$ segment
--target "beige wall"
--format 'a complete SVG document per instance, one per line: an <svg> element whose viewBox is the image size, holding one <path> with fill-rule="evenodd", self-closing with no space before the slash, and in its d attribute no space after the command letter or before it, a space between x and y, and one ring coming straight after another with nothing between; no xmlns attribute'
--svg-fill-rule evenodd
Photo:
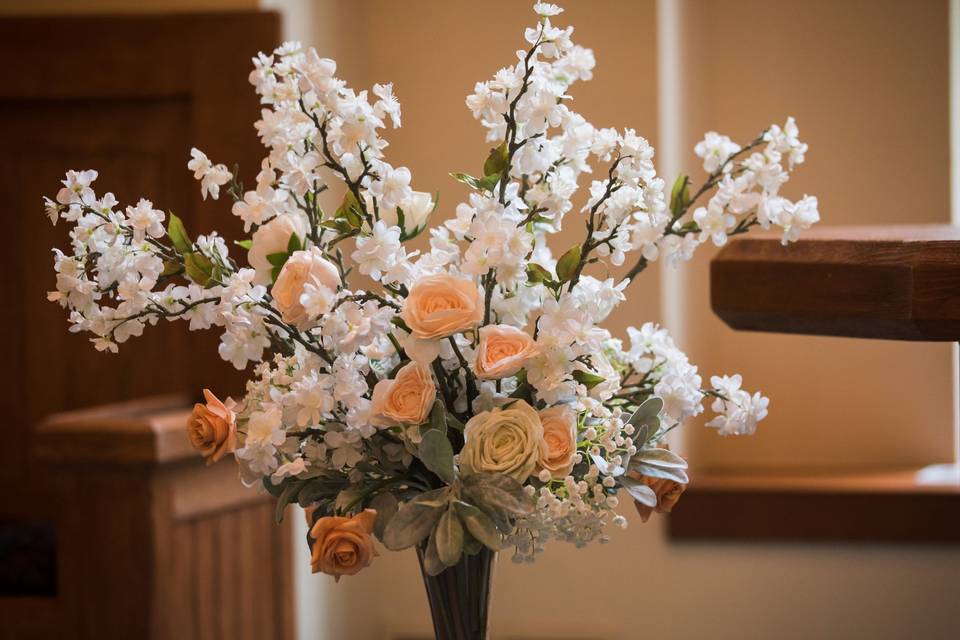
<svg viewBox="0 0 960 640"><path fill-rule="evenodd" d="M690 92L685 120L688 148L707 128L724 131L745 140L761 125L794 114L811 151L787 188L788 197L817 194L825 224L944 223L950 220L947 1L862 0L787 2L693 0L685 4L683 28ZM755 439L719 439L702 430L690 430L688 441L695 464L714 467L836 468L921 465L952 460L952 381L950 345L897 343L731 332L708 311L707 265L711 251L706 251L687 271L686 303L690 355L707 373L741 371L748 385L762 388L772 399L770 416Z"/></svg>
<svg viewBox="0 0 960 640"><path fill-rule="evenodd" d="M634 126L656 144L665 118L680 119L681 165L699 176L690 148L705 129L716 128L744 140L768 123L794 114L813 150L787 195L817 194L830 224L948 220L946 2L765 2L741 0L678 2L683 112L657 115L657 14L654 0L638 2L565 2L579 42L595 49L598 61L595 80L576 88L574 106L599 125ZM960 550L913 547L773 545L670 545L659 521L644 525L632 517L629 530L616 534L613 544L578 550L555 544L535 566L515 566L505 556L498 565L492 619L494 637L628 639L642 636L678 638L861 638L948 637L950 593L960 578ZM619 327L661 317L667 308L686 310L677 331L704 373L743 371L749 383L773 396L773 414L755 439L722 439L692 424L686 445L699 467L840 467L928 463L950 457L951 393L949 348L937 345L906 345L732 333L716 322L706 305L705 255L679 279L682 289L661 291L655 271L634 287L629 303L612 321ZM404 107L404 128L391 136L390 161L411 166L419 189L440 189L442 216L466 193L446 177L446 171L476 169L485 151L482 134L462 105L471 85L508 61L530 16L525 2L333 3L319 26L334 38L315 42L322 53L336 57L352 85L392 80ZM325 631L313 637L389 637L393 634L424 634L430 626L413 553L385 553L370 570L335 587L326 577L309 577L303 585L319 585ZM580 232L568 223L567 244Z"/></svg>
<svg viewBox="0 0 960 640"><path fill-rule="evenodd" d="M812 149L789 194L816 193L829 223L873 223L948 220L946 0L899 1L677 0L677 25L661 33L678 39L684 62L680 85L682 111L657 115L657 13L655 0L565 2L579 42L595 49L598 65L594 81L576 87L575 107L599 125L634 126L655 143L665 121L678 122L683 148L673 150L685 167L696 169L689 147L706 128L716 128L744 140L766 123L795 114ZM615 534L613 544L578 550L555 544L535 566L515 566L504 556L497 567L492 620L495 640L511 638L626 640L636 638L949 638L957 620L952 608L960 573L960 549L912 546L669 544L660 520L643 525L631 515L631 528ZM749 385L763 388L773 399L771 416L755 439L723 440L691 424L686 444L699 467L839 467L925 463L949 457L950 391L949 349L936 345L898 344L732 333L709 315L702 257L678 279L683 289L662 292L656 270L633 287L630 304L613 319L619 326L660 318L667 309L680 310L678 332L705 373L742 371ZM338 58L343 76L354 86L392 80L404 107L404 128L391 136L390 161L413 169L417 189L441 190L441 217L449 213L465 192L445 175L450 170L476 170L486 152L482 133L462 104L473 83L511 60L530 16L527 2L262 0L261 5L282 10L289 35L314 43L322 54ZM309 575L300 531L297 564L302 638L389 638L398 633L425 634L430 625L413 553L384 553L369 570L335 585L330 577ZM118 0L46 0L30 4L30 11L174 10L253 6L253 0L155 0L131 4ZM4 2L0 12L23 12L25 3ZM566 237L572 242L578 230L569 223Z"/></svg>

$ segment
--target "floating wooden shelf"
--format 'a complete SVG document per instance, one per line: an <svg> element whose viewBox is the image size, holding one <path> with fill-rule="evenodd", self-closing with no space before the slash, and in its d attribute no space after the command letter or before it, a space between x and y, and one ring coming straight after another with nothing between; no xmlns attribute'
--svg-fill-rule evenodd
<svg viewBox="0 0 960 640"><path fill-rule="evenodd" d="M757 234L731 241L711 262L711 305L716 314L732 329L799 334L918 341L960 341L960 228L946 225L821 227L806 233L800 241L783 247L774 234ZM789 540L811 541L960 542L960 485L919 485L914 470L847 475L721 474L694 475L685 497L670 518L670 534L674 539Z"/></svg>
<svg viewBox="0 0 960 640"><path fill-rule="evenodd" d="M783 247L778 236L763 234L737 239L724 248L711 262L711 302L713 310L731 328L741 330L899 340L960 341L960 228L946 225L917 226L823 227L806 232L800 242Z"/></svg>
<svg viewBox="0 0 960 640"><path fill-rule="evenodd" d="M847 541L960 543L960 485L921 485L916 482L916 469L869 473L845 474L786 474L778 473L732 474L727 473L691 474L691 484L669 519L669 536L675 540L717 539L763 541Z"/></svg>

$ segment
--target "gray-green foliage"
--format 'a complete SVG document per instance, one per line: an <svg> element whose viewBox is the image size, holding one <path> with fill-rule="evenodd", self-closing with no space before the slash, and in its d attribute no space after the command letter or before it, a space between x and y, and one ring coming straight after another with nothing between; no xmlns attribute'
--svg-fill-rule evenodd
<svg viewBox="0 0 960 640"><path fill-rule="evenodd" d="M382 542L389 550L401 550L416 545L429 535L443 514L450 494L449 486L417 495L402 506L386 525L383 533Z"/></svg>
<svg viewBox="0 0 960 640"><path fill-rule="evenodd" d="M655 396L644 401L630 417L628 423L634 427L633 440L638 450L628 463L626 468L645 476L662 479L668 479L683 483L689 482L686 472L687 464L683 458L665 448L648 445L657 439L660 428L660 413L663 407L663 401ZM636 481L622 476L619 483L630 492L632 496L643 504L650 500L650 493L641 488ZM655 495L653 500L656 505Z"/></svg>

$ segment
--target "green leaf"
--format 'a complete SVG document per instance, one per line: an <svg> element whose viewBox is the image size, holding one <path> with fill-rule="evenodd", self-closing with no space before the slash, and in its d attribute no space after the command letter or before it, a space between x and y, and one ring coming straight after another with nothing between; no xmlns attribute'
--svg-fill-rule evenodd
<svg viewBox="0 0 960 640"><path fill-rule="evenodd" d="M484 545L478 541L472 536L468 532L464 532L463 549L464 553L471 556L475 555L484 549Z"/></svg>
<svg viewBox="0 0 960 640"><path fill-rule="evenodd" d="M480 189L480 181L476 178L467 174L460 172L452 172L448 174L456 180L465 184L475 189Z"/></svg>
<svg viewBox="0 0 960 640"><path fill-rule="evenodd" d="M428 542L424 551L423 564L423 568L429 576L436 576L445 570L448 567L440 560L436 540L436 529L430 535Z"/></svg>
<svg viewBox="0 0 960 640"><path fill-rule="evenodd" d="M398 512L399 504L395 495L389 492L378 493L370 502L369 507L377 511L377 516L374 525L374 533L378 539L382 542L385 528L390 521Z"/></svg>
<svg viewBox="0 0 960 640"><path fill-rule="evenodd" d="M363 223L363 219L360 208L355 207L351 207L345 211L345 218L349 226L355 229L359 229Z"/></svg>
<svg viewBox="0 0 960 640"><path fill-rule="evenodd" d="M663 407L663 402L661 398L654 396L646 399L628 419L628 423L636 427L644 426L655 426L659 427L659 415Z"/></svg>
<svg viewBox="0 0 960 640"><path fill-rule="evenodd" d="M411 501L425 506L434 507L445 507L449 502L451 491L450 487L443 487L416 495Z"/></svg>
<svg viewBox="0 0 960 640"><path fill-rule="evenodd" d="M186 276L196 283L204 287L210 284L214 266L211 260L201 253L197 252L188 252L183 254L184 264Z"/></svg>
<svg viewBox="0 0 960 640"><path fill-rule="evenodd" d="M483 178L477 178L468 174L457 172L453 172L449 174L455 179L477 190L487 191L491 191L500 178L499 174L488 175Z"/></svg>
<svg viewBox="0 0 960 640"><path fill-rule="evenodd" d="M487 191L492 191L501 178L501 174L498 173L485 176L482 180L479 181L479 189Z"/></svg>
<svg viewBox="0 0 960 640"><path fill-rule="evenodd" d="M633 461L630 465L630 469L644 476L672 480L682 484L686 484L690 481L685 470L677 468L663 468L637 462Z"/></svg>
<svg viewBox="0 0 960 640"><path fill-rule="evenodd" d="M445 435L447 431L447 413L442 401L438 399L433 404L429 417L429 428L437 430Z"/></svg>
<svg viewBox="0 0 960 640"><path fill-rule="evenodd" d="M650 487L643 483L628 476L622 476L619 481L635 501L649 507L655 507L657 504L657 497L654 491Z"/></svg>
<svg viewBox="0 0 960 640"><path fill-rule="evenodd" d="M455 477L455 472L453 458L453 450L445 432L435 429L430 429L424 433L418 450L418 456L427 468L448 484L453 484Z"/></svg>
<svg viewBox="0 0 960 640"><path fill-rule="evenodd" d="M690 205L690 195L689 188L690 180L688 176L680 174L672 187L670 202L670 209L674 217L679 217L682 213Z"/></svg>
<svg viewBox="0 0 960 640"><path fill-rule="evenodd" d="M528 404L531 400L532 386L528 383L526 381L519 383L517 387L508 397L516 399L523 399L528 401Z"/></svg>
<svg viewBox="0 0 960 640"><path fill-rule="evenodd" d="M578 369L573 371L573 378L578 382L590 389L605 381L605 378L592 372L591 372Z"/></svg>
<svg viewBox="0 0 960 640"><path fill-rule="evenodd" d="M289 253L285 252L275 252L277 253L268 254L266 257L268 261L272 266L277 267L282 267L285 263L289 257Z"/></svg>
<svg viewBox="0 0 960 640"><path fill-rule="evenodd" d="M438 521L435 533L435 540L439 559L447 566L453 566L459 561L463 550L463 527L457 514L452 506L446 510Z"/></svg>
<svg viewBox="0 0 960 640"><path fill-rule="evenodd" d="M483 172L485 176L489 176L495 174L499 177L507 167L508 155L507 145L504 141L498 147L491 149L487 158L483 166Z"/></svg>
<svg viewBox="0 0 960 640"><path fill-rule="evenodd" d="M493 521L477 507L458 500L452 503L464 526L475 539L494 551L499 551L502 545L501 537Z"/></svg>
<svg viewBox="0 0 960 640"><path fill-rule="evenodd" d="M325 482L313 480L307 480L299 493L297 500L301 507L307 507L325 498L332 498L337 494L339 489Z"/></svg>
<svg viewBox="0 0 960 640"><path fill-rule="evenodd" d="M662 468L686 469L688 467L687 463L682 457L667 449L656 447L641 449L633 456L632 460Z"/></svg>
<svg viewBox="0 0 960 640"><path fill-rule="evenodd" d="M246 240L235 241L234 244L248 251L252 246L253 243L251 239L244 239Z"/></svg>
<svg viewBox="0 0 960 640"><path fill-rule="evenodd" d="M361 227L363 222L362 213L362 209L353 192L347 189L342 203L335 213L335 218L343 220L352 228L357 229Z"/></svg>
<svg viewBox="0 0 960 640"><path fill-rule="evenodd" d="M292 233L289 239L287 247L287 253L291 254L302 249L303 245L300 239L296 233Z"/></svg>
<svg viewBox="0 0 960 640"><path fill-rule="evenodd" d="M569 281L572 277L581 259L581 245L576 245L570 249L558 260L556 269L558 278L561 283Z"/></svg>
<svg viewBox="0 0 960 640"><path fill-rule="evenodd" d="M446 504L446 499L439 505L432 504L440 495L448 496L448 489L444 488L418 495L402 506L385 527L382 541L385 547L390 550L400 550L413 546L425 538L433 529L445 510Z"/></svg>
<svg viewBox="0 0 960 640"><path fill-rule="evenodd" d="M295 502L300 491L305 482L298 480L288 481L283 490L277 499L275 517L277 524L281 523L283 519L285 509L289 503Z"/></svg>
<svg viewBox="0 0 960 640"><path fill-rule="evenodd" d="M334 220L326 220L320 223L320 226L336 230L343 235L348 234L354 229L346 219L336 219Z"/></svg>
<svg viewBox="0 0 960 640"><path fill-rule="evenodd" d="M637 446L642 448L644 444L654 436L659 431L660 425L659 415L662 409L663 405L662 399L654 396L646 399L634 412L630 417L627 422L635 428L632 438L634 442Z"/></svg>
<svg viewBox="0 0 960 640"><path fill-rule="evenodd" d="M273 484L269 476L265 476L262 480L262 485L267 492L273 497L278 498L282 493L286 486L283 483L279 484Z"/></svg>
<svg viewBox="0 0 960 640"><path fill-rule="evenodd" d="M190 239L180 218L171 212L167 228L167 234L170 238L174 246L180 254L185 254L191 252L193 243Z"/></svg>
<svg viewBox="0 0 960 640"><path fill-rule="evenodd" d="M364 489L363 485L358 484L349 486L338 492L334 502L334 508L337 513L343 514L350 510L357 504L364 494Z"/></svg>
<svg viewBox="0 0 960 640"><path fill-rule="evenodd" d="M464 494L475 504L486 509L488 507L502 509L515 517L532 514L534 510L534 504L532 500L526 493L522 485L511 477L502 474L490 473L475 473L463 478L462 485Z"/></svg>
<svg viewBox="0 0 960 640"><path fill-rule="evenodd" d="M463 433L465 426L457 417L450 413L446 413L446 421L448 428L452 429Z"/></svg>
<svg viewBox="0 0 960 640"><path fill-rule="evenodd" d="M548 282L553 280L553 274L541 265L534 263L530 263L527 267L526 271L529 282L533 283Z"/></svg>
<svg viewBox="0 0 960 640"><path fill-rule="evenodd" d="M182 265L178 262L174 260L165 261L163 270L161 274L163 276L171 276L181 272L183 269Z"/></svg>

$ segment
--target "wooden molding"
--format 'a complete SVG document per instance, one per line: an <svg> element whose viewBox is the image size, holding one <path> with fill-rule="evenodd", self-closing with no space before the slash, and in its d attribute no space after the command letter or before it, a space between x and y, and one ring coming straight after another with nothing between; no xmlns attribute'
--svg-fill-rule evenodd
<svg viewBox="0 0 960 640"><path fill-rule="evenodd" d="M918 485L915 480L915 470L851 474L691 474L691 484L668 519L669 536L674 540L789 541L850 541L960 543L960 485Z"/></svg>
<svg viewBox="0 0 960 640"><path fill-rule="evenodd" d="M50 417L38 427L35 442L35 453L39 460L60 463L142 463L163 464L198 457L189 442L185 428L190 411L186 396L175 394L100 406L96 408L62 413Z"/></svg>
<svg viewBox="0 0 960 640"><path fill-rule="evenodd" d="M733 240L711 262L711 305L716 314L732 329L802 334L900 340L960 341L960 228L946 225L920 225L916 226L822 227L806 232L800 241L784 247L774 234L759 234Z"/></svg>

